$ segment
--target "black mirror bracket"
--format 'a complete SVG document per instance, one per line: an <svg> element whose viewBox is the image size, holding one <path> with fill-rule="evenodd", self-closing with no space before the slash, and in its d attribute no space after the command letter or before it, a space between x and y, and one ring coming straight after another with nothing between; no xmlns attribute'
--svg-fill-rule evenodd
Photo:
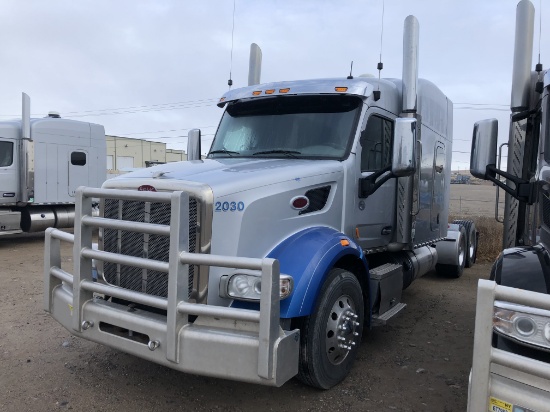
<svg viewBox="0 0 550 412"><path fill-rule="evenodd" d="M531 182L498 169L495 165L487 165L486 170L486 178L504 190L504 191L512 196L519 201L531 205L537 201L537 186L536 182ZM507 184L496 178L497 174L511 181L515 184L515 189L507 185Z"/></svg>
<svg viewBox="0 0 550 412"><path fill-rule="evenodd" d="M374 193L381 186L387 181L395 176L391 172L391 165L385 168L359 180L359 198L366 198Z"/></svg>

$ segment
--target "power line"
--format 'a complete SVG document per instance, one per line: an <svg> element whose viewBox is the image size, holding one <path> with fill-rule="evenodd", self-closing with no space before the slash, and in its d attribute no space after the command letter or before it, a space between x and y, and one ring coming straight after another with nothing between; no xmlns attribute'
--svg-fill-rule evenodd
<svg viewBox="0 0 550 412"><path fill-rule="evenodd" d="M500 106L509 107L509 105L507 104L489 103L470 103L466 102L464 103L453 103L456 105L463 105L482 106Z"/></svg>
<svg viewBox="0 0 550 412"><path fill-rule="evenodd" d="M179 108L196 104L199 106L190 106L193 107L199 107L209 105L218 101L217 97L208 99L200 99L177 102L145 105L103 109L86 110L78 111L65 112L64 115L72 115L67 117L80 117L94 115L102 115L102 112L108 112L108 114L120 114L116 111L124 111L120 113L134 113L148 111L171 110L175 108ZM17 117L21 114L15 115L0 115L2 117ZM39 114L33 113L32 116L47 116L47 114Z"/></svg>
<svg viewBox="0 0 550 412"><path fill-rule="evenodd" d="M186 130L191 130L191 128L180 128L182 129L177 129L154 131L141 132L127 133L121 133L124 135L131 135L142 134L161 133L165 133L177 131ZM217 127L218 126L203 126L201 127L196 127L199 129L204 129L208 128Z"/></svg>
<svg viewBox="0 0 550 412"><path fill-rule="evenodd" d="M466 110L485 111L511 111L508 109L495 108L487 107L455 107L454 110Z"/></svg>

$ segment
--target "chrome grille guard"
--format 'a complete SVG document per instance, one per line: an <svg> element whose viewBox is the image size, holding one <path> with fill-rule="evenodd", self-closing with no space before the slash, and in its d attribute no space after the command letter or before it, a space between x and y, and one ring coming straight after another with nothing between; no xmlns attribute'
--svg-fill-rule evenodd
<svg viewBox="0 0 550 412"><path fill-rule="evenodd" d="M221 256L189 252L189 221L184 217L189 215L189 194L179 191L170 193L112 189L96 189L80 187L76 193L76 211L74 235L51 228L46 231L44 281L44 309L74 334L186 372L277 386L281 385L297 373L299 331L283 331L279 325L280 312L279 297L279 261L267 258L261 259ZM189 302L189 265L201 265L260 270L262 278L260 311L206 305ZM164 262L92 249L92 231L96 227L170 236L169 262ZM168 273L168 297L164 298L93 281L92 274L92 259ZM115 199L167 203L171 205L171 220L169 226L152 223L131 222L92 216L92 198L108 198ZM94 293L115 297L167 311L165 317L143 311L136 313L122 310L114 304L95 298ZM109 334L100 328L102 322L158 338L150 340L148 345ZM60 241L73 242L73 274L61 269ZM188 314L197 316L197 321L190 323ZM249 361L250 365L243 365L243 360Z"/></svg>

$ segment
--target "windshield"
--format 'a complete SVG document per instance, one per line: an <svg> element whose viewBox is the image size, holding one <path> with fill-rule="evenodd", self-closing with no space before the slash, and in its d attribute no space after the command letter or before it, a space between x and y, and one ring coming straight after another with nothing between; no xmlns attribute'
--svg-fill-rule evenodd
<svg viewBox="0 0 550 412"><path fill-rule="evenodd" d="M0 141L0 167L4 167L11 166L13 162L13 149L14 145L13 142Z"/></svg>
<svg viewBox="0 0 550 412"><path fill-rule="evenodd" d="M244 101L238 101L229 105L222 119L208 156L209 158L226 157L283 157L300 158L343 159L348 154L361 108L361 99L353 96L325 95L323 96L283 96L260 98Z"/></svg>

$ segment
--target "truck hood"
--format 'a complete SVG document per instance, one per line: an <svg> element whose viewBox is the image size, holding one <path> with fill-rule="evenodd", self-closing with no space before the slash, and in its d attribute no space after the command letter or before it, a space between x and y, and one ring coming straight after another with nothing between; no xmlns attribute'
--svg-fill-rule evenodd
<svg viewBox="0 0 550 412"><path fill-rule="evenodd" d="M311 177L342 172L343 168L341 162L334 160L275 159L211 159L191 161L176 162L143 169L119 176L115 180L130 179L157 179L161 180L168 179L197 182L209 185L218 196L230 194L287 181L298 181Z"/></svg>

